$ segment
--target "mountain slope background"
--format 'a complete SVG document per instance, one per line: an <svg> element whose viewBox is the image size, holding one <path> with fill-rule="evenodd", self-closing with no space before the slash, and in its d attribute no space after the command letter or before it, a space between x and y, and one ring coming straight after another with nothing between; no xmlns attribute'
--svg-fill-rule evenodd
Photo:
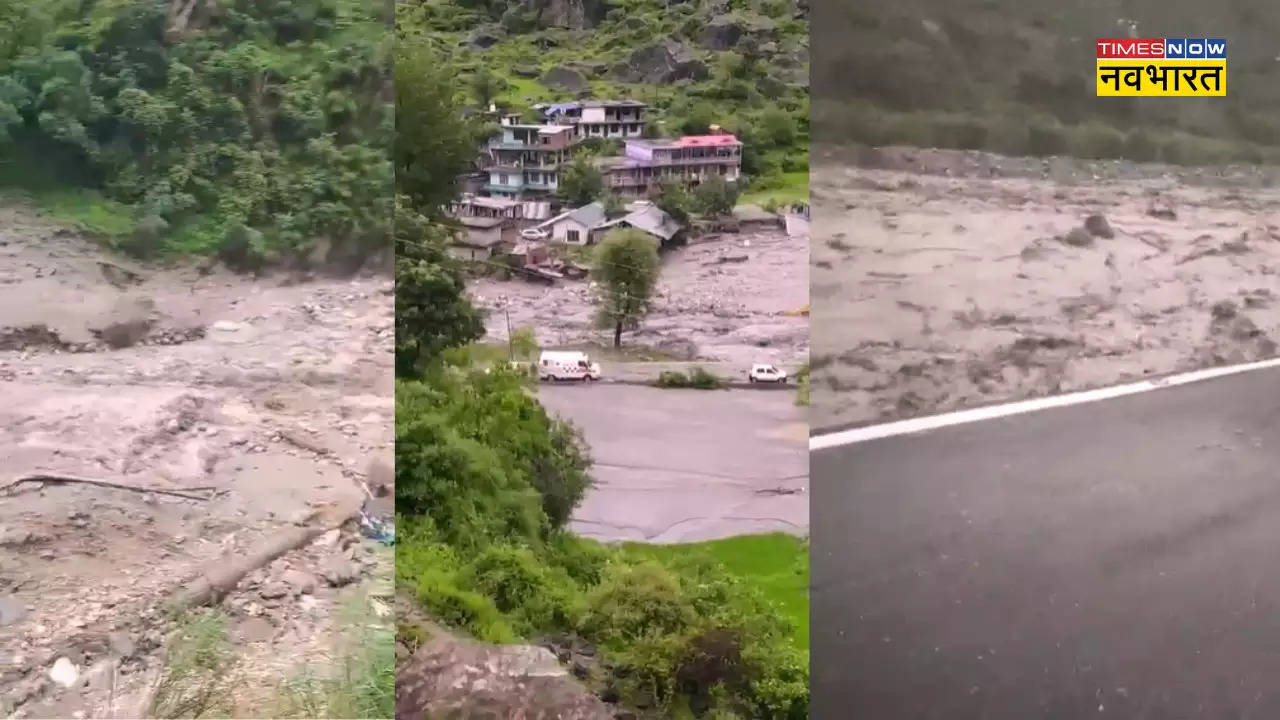
<svg viewBox="0 0 1280 720"><path fill-rule="evenodd" d="M492 102L520 112L535 103L585 98L638 100L651 104L651 129L662 136L704 132L715 123L737 134L745 142L744 171L751 179L749 197L806 200L809 138L809 28L807 3L802 0L534 0L469 0L400 4L398 26L416 28L458 67L460 85L475 108Z"/></svg>
<svg viewBox="0 0 1280 720"><path fill-rule="evenodd" d="M841 0L815 7L813 43L823 49L822 62L814 67L814 117L818 142L853 142L993 150L1009 154L1064 154L1100 158L1117 157L1199 164L1233 161L1255 162L1280 158L1280 48L1280 8L1260 0L1226 0L1212 5L1184 0L1100 0L1066 4L1040 0L956 0L945 3L927 0ZM1094 84L1094 39L1125 36L1146 37L1225 37L1228 42L1228 97L1197 100L1096 98Z"/></svg>
<svg viewBox="0 0 1280 720"><path fill-rule="evenodd" d="M221 252L228 260L250 266L317 248L356 258L389 246L392 185L391 6L350 0L218 0L58 0L42 3L0 0L0 186L24 192L45 210L138 255Z"/></svg>

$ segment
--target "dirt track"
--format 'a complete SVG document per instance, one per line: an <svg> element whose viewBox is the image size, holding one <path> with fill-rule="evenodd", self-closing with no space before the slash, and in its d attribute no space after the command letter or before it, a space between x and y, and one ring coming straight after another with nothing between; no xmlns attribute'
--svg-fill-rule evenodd
<svg viewBox="0 0 1280 720"><path fill-rule="evenodd" d="M815 166L812 269L814 428L892 419L1093 387L1185 369L1273 357L1280 334L1280 221L1274 173L1255 168L1192 170L1126 163L1001 158L975 153L893 150L875 155L876 169L828 162ZM1091 234L1081 228L1093 213L1104 216L1111 231Z"/></svg>
<svg viewBox="0 0 1280 720"><path fill-rule="evenodd" d="M659 350L674 359L731 362L740 365L763 361L791 365L803 363L808 353L808 318L794 313L807 304L807 240L789 237L781 229L709 237L665 254L653 308L638 331L625 334L624 344ZM482 279L470 284L471 293L478 305L489 309L488 338L498 342L505 341L507 331L503 297L508 299L512 328L533 327L542 346L611 345L611 332L598 329L594 323L595 308L589 281L566 281L550 287L520 281Z"/></svg>
<svg viewBox="0 0 1280 720"><path fill-rule="evenodd" d="M371 457L391 461L393 334L391 284L386 278L283 285L277 278L254 282L224 274L133 267L107 257L74 234L49 226L22 209L0 208L0 394L0 450L10 477L34 471L106 479L139 488L209 487L200 501L89 486L25 485L0 498L0 696L23 717L134 717L157 668L164 629L156 608L171 590L205 563L245 550L282 527L305 521L315 508L364 500L361 482ZM247 580L225 603L241 652L258 660L247 664L269 677L322 640L345 585L371 573L376 560L370 544L344 530L283 558ZM50 680L49 670L59 657L77 666L77 681L66 689ZM115 351L107 347L113 333L136 331L139 344ZM330 573L355 575L332 584L321 579Z"/></svg>

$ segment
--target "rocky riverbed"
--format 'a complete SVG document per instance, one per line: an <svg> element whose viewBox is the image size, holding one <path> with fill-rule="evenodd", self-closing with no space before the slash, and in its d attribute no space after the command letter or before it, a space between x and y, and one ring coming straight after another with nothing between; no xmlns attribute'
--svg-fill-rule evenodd
<svg viewBox="0 0 1280 720"><path fill-rule="evenodd" d="M297 278L244 279L211 267L155 267L122 262L73 232L46 222L24 207L0 208L0 391L8 400L0 410L0 448L10 478L0 481L0 707L20 717L139 717L158 674L169 628L160 605L200 570L243 555L278 533L308 522L325 509L363 504L374 517L391 510L393 310L390 278L298 282ZM238 654L264 661L242 663L249 713L254 689L278 685L292 663L325 642L348 592L390 572L382 552L355 527L348 525L250 574L221 604ZM50 480L2 486L30 473L111 482L122 487Z"/></svg>

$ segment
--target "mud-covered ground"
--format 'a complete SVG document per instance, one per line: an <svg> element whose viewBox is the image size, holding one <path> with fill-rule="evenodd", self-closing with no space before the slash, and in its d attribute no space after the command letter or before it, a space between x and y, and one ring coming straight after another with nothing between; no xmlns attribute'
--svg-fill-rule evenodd
<svg viewBox="0 0 1280 720"><path fill-rule="evenodd" d="M797 313L808 304L808 239L788 236L781 228L704 237L663 255L661 276L653 307L639 330L624 335L624 345L645 347L677 360L710 360L749 366L752 362L772 362L790 366L805 362L808 351L808 318ZM562 281L551 287L519 280L505 281L485 278L472 283L471 292L478 305L488 309L488 338L501 343L507 336L507 317L503 308L509 308L512 328L533 327L542 346L557 347L612 344L612 333L595 326L596 306L590 281Z"/></svg>
<svg viewBox="0 0 1280 720"><path fill-rule="evenodd" d="M161 618L160 604L207 564L238 557L289 527L309 522L316 512L364 503L374 513L387 501L367 497L371 460L392 461L392 284L387 278L291 283L275 277L249 281L215 270L143 268L108 257L74 233L46 224L24 208L0 208L0 396L0 455L7 459L5 484L25 474L40 473L109 481L132 489L29 482L0 490L0 709L25 717L139 717L161 666L168 624ZM283 557L246 578L223 603L241 662L245 712L261 711L261 689L277 685L301 659L318 657L346 595L374 575L384 553L350 526Z"/></svg>
<svg viewBox="0 0 1280 720"><path fill-rule="evenodd" d="M1280 337L1280 194L1275 171L1258 168L1185 169L1127 163L1002 158L981 153L895 150L862 152L859 166L830 159L815 166L813 177L813 425L815 429L892 419L1088 388L1188 369L1273 357Z"/></svg>

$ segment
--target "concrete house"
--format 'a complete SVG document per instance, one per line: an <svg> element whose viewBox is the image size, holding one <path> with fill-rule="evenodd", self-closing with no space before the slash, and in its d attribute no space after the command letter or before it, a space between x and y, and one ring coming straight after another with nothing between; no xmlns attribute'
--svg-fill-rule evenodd
<svg viewBox="0 0 1280 720"><path fill-rule="evenodd" d="M486 217L465 216L456 218L466 231L455 238L450 248L451 254L460 259L471 261L488 261L504 247L512 245L518 240L518 231L513 220L505 217Z"/></svg>
<svg viewBox="0 0 1280 720"><path fill-rule="evenodd" d="M605 223L598 228L598 232L605 233L617 228L629 228L645 232L658 240L661 246L665 246L681 238L684 229L675 219L652 203L646 202L636 202L628 206L629 212L624 216Z"/></svg>
<svg viewBox="0 0 1280 720"><path fill-rule="evenodd" d="M665 182L675 181L695 186L711 175L718 175L730 182L740 179L743 143L727 132L707 135L685 136L674 139L630 139L625 141L625 154L621 157L603 157L597 163L610 189L619 194L635 196L644 195Z"/></svg>
<svg viewBox="0 0 1280 720"><path fill-rule="evenodd" d="M612 220L607 217L603 203L594 202L562 214L536 227L549 231L552 242L576 245L588 245L597 243L610 231L622 228L633 228L653 236L662 246L682 236L683 228L671 216L649 202L639 202L628 205L626 214Z"/></svg>
<svg viewBox="0 0 1280 720"><path fill-rule="evenodd" d="M540 125L507 123L501 126L501 134L490 141L486 147L491 160L486 168L488 180L483 189L491 195L514 200L547 198L553 195L559 187L559 174L562 166L570 160L573 147L580 141L571 125Z"/></svg>
<svg viewBox="0 0 1280 720"><path fill-rule="evenodd" d="M538 108L547 122L573 126L579 139L595 138L638 138L642 136L647 122L644 116L648 106L644 103L631 100L589 100L585 101L545 105Z"/></svg>
<svg viewBox="0 0 1280 720"><path fill-rule="evenodd" d="M594 243L598 239L599 227L608 221L604 205L599 202L594 202L579 208L565 212L535 227L548 231L553 242L582 246Z"/></svg>

